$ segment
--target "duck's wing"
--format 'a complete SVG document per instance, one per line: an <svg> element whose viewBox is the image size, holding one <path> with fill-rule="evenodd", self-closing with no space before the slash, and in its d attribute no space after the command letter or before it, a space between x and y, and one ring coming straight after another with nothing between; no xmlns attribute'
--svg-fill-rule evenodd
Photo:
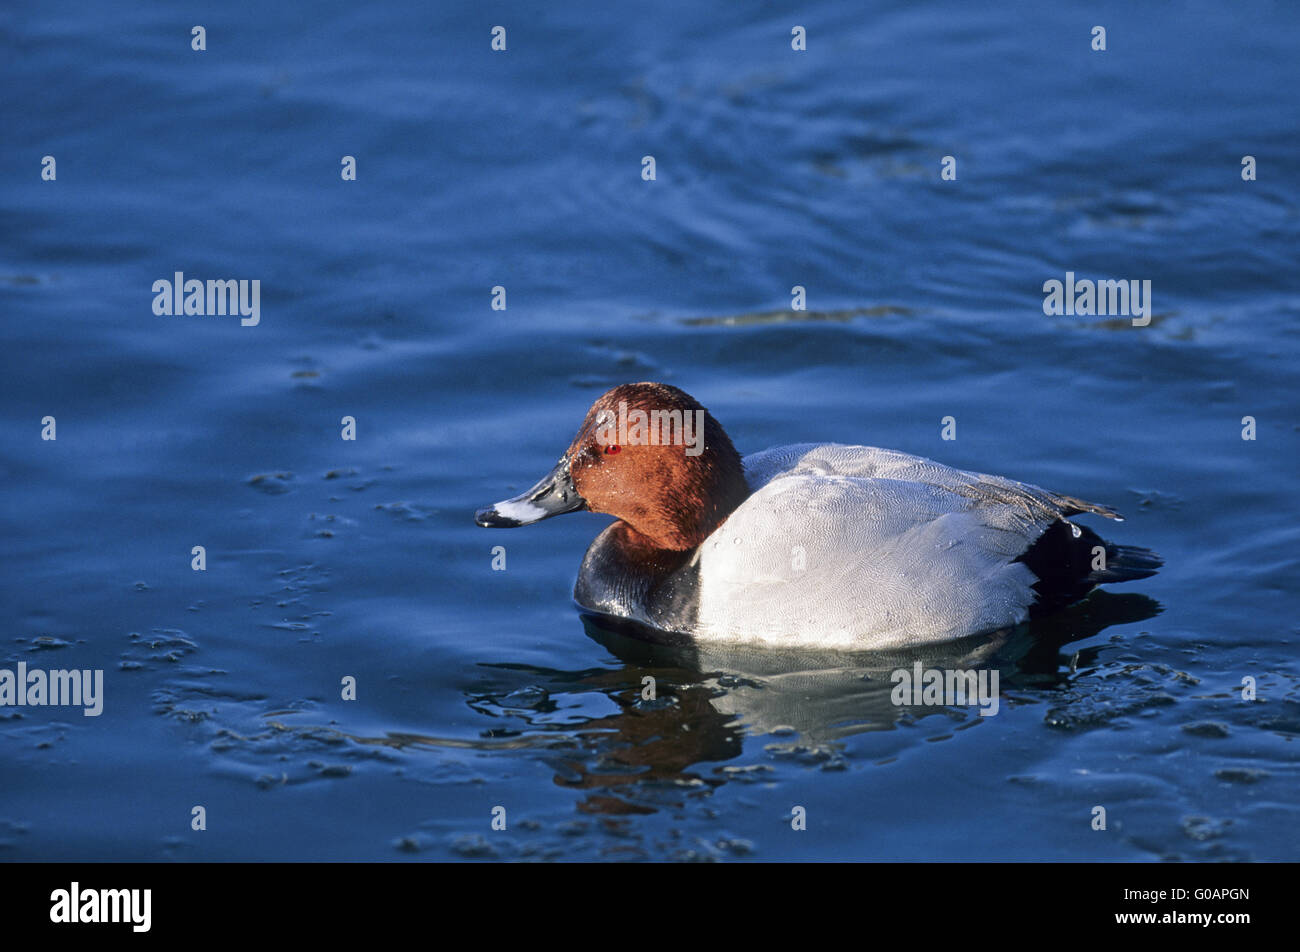
<svg viewBox="0 0 1300 952"><path fill-rule="evenodd" d="M1087 511L1114 518L1113 510L1003 478L957 470L923 458L888 450L832 444L805 444L766 451L744 460L753 493L702 546L697 557L699 637L864 648L933 643L1023 622L1038 596L1036 574L1020 559L1049 528L1071 514Z"/></svg>
<svg viewBox="0 0 1300 952"><path fill-rule="evenodd" d="M892 450L856 445L807 443L777 447L747 456L743 460L747 481L755 491L776 477L804 473L837 476L891 479L942 488L978 503L1025 505L1044 509L1059 518L1087 512L1122 522L1122 516L1112 508L1066 495L1054 493L1033 485L1002 477L956 469L926 458Z"/></svg>

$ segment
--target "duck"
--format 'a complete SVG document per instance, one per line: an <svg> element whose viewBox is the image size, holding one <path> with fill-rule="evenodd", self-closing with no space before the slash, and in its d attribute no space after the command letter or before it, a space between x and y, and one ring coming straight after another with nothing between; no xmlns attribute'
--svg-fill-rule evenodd
<svg viewBox="0 0 1300 952"><path fill-rule="evenodd" d="M617 385L594 401L570 445L551 470L527 491L475 512L478 526L511 529L580 510L616 517L592 542L581 563L572 598L584 614L622 620L668 639L742 646L866 651L924 646L1005 630L1083 599L1098 585L1148 578L1164 563L1149 549L1109 542L1071 517L1088 514L1122 522L1116 510L1007 478L960 470L926 458L883 448L835 443L804 443L770 448L742 457L713 415L689 394L667 383L645 382Z"/></svg>

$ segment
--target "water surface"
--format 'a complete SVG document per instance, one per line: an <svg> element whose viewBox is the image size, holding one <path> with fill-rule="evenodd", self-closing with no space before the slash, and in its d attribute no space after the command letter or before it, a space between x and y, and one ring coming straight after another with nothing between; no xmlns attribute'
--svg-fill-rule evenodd
<svg viewBox="0 0 1300 952"><path fill-rule="evenodd" d="M804 3L730 11L677 2L634 11L593 3L436 6L411 3L294 7L236 2L199 15L160 7L23 4L0 17L5 82L0 149L3 600L2 666L104 668L107 698L99 719L66 709L0 709L0 858L33 859L896 859L1275 860L1300 858L1296 588L1297 146L1296 10L1279 3L1073 7ZM523 489L550 467L599 392L629 380L665 380L700 398L743 451L822 439L893 447L1112 505L1129 517L1106 536L1160 551L1167 568L1031 628L933 651L925 664L997 667L1001 709L894 707L887 675L914 656L794 656L656 648L580 619L569 598L582 551L608 519L581 513L505 534L474 527L474 509ZM261 321L153 315L151 283L174 274L261 280ZM1065 275L1152 280L1153 320L1044 316L1041 283ZM189 49L194 16L206 17L207 51ZM489 50L494 24L508 26L508 51ZM790 50L792 25L807 26L808 51ZM1088 48L1096 23L1108 27L1107 52ZM340 180L341 156L357 157L357 181ZM957 181L939 180L942 156L957 158ZM55 183L38 177L45 154L58 159ZM57 441L40 440L42 417L57 418ZM790 310L793 286L807 288L807 311ZM191 571L193 546L206 546L207 571ZM207 808L207 831L190 829L193 806ZM1258 181L1239 175L1246 154L1258 158ZM642 156L656 157L657 180L641 180ZM507 570L492 571L494 545L506 545ZM342 417L355 417L358 439L340 439Z"/></svg>

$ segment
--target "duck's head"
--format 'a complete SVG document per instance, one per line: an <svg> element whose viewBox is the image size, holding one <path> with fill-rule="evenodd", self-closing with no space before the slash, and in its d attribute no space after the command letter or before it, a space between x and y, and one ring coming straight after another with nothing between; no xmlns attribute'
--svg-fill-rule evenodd
<svg viewBox="0 0 1300 952"><path fill-rule="evenodd" d="M569 447L552 470L526 492L475 513L478 525L495 528L521 526L567 512L585 510L617 516L656 548L680 551L696 548L748 495L740 457L720 425L695 399L678 388L659 383L636 383L617 386L596 399Z"/></svg>

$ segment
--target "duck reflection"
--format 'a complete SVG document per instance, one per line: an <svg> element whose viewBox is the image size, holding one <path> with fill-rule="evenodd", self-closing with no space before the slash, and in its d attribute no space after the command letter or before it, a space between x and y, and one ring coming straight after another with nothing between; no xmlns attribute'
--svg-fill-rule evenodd
<svg viewBox="0 0 1300 952"><path fill-rule="evenodd" d="M622 619L591 615L580 616L586 633L622 662L622 668L567 672L519 666L493 669L500 677L494 687L470 700L480 712L523 720L519 734L556 731L542 756L554 770L557 785L591 791L578 806L582 812L605 815L649 813L681 806L689 796L735 779L755 779L753 767L724 766L741 754L745 735L772 735L777 750L809 763L835 761L847 736L890 729L926 716L945 713L959 723L980 717L978 706L895 704L893 673L900 669L981 670L997 672L1001 705L1017 704L1017 693L1030 694L1063 685L1095 663L1102 645L1071 652L1066 645L1094 637L1112 625L1137 623L1160 612L1159 604L1145 595L1099 592L1066 611L1029 625L950 643L909 650L865 653L776 651L675 641ZM555 722L562 705L585 707L574 698L597 691L615 710L583 718L578 724ZM493 732L498 738L517 731Z"/></svg>

